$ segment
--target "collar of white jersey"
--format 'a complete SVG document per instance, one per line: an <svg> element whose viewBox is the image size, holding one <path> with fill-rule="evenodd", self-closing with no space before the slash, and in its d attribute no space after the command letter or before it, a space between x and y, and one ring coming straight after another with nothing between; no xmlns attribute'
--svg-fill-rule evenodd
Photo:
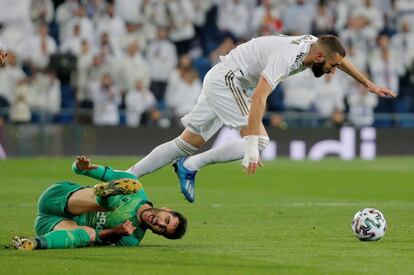
<svg viewBox="0 0 414 275"><path fill-rule="evenodd" d="M299 44L300 50L298 53L294 62L290 68L289 76L290 75L295 74L306 69L307 68L303 65L303 61L307 54L309 53L311 44L315 43L316 41L314 42L302 42Z"/></svg>
<svg viewBox="0 0 414 275"><path fill-rule="evenodd" d="M304 54L303 55L300 60L300 67L304 67L303 62L304 58L306 57L310 50L310 46L315 43L316 43L317 40L313 42L303 42L304 45L305 43L305 47L306 47L304 51L300 51Z"/></svg>

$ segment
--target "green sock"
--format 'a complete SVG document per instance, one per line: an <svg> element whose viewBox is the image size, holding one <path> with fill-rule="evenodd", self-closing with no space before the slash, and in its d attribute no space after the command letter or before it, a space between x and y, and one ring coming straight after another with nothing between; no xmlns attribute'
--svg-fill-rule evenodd
<svg viewBox="0 0 414 275"><path fill-rule="evenodd" d="M97 204L104 208L109 210L113 210L117 208L119 206L121 199L122 195L114 195L116 196L111 196L104 198L97 196L96 195L96 200Z"/></svg>
<svg viewBox="0 0 414 275"><path fill-rule="evenodd" d="M36 237L37 245L36 249L50 249L67 248L84 247L89 245L90 239L89 235L88 235L87 231L81 228L70 230L59 230L50 232L42 236Z"/></svg>
<svg viewBox="0 0 414 275"><path fill-rule="evenodd" d="M95 169L87 170L78 170L76 166L76 161L75 161L72 166L72 170L77 174L88 176L101 181L106 182L116 179L125 178L129 178L136 179L138 178L134 175L125 171L115 170L108 166L104 166L98 165Z"/></svg>

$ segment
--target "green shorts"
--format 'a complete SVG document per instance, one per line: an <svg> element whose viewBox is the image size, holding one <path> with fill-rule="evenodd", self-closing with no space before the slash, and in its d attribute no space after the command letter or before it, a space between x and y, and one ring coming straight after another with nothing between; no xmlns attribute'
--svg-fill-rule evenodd
<svg viewBox="0 0 414 275"><path fill-rule="evenodd" d="M38 201L38 211L37 216L35 222L35 231L38 236L43 235L52 231L56 225L63 220L72 220L74 216L66 212L67 203L71 195L78 190L85 187L74 183L68 182L61 182L52 185L46 190L42 193Z"/></svg>

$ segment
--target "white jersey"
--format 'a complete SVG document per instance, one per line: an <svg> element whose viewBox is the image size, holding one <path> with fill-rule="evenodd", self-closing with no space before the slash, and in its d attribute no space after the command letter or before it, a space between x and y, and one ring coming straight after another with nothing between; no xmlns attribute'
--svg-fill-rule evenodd
<svg viewBox="0 0 414 275"><path fill-rule="evenodd" d="M273 89L282 81L287 77L302 71L307 68L303 66L303 60L309 50L311 44L317 42L317 37L311 35L295 36L287 36L278 35L274 36L267 36L254 38L249 41L238 46L225 56L221 56L221 61L227 66L232 69L239 69L242 75L241 82L246 88L255 88L261 76L264 76Z"/></svg>
<svg viewBox="0 0 414 275"><path fill-rule="evenodd" d="M311 35L302 36L269 36L256 38L238 46L227 55L221 57L221 61L208 71L204 79L202 92L196 105L191 112L183 117L181 121L185 127L202 136L205 141L209 140L223 125L239 130L248 125L248 117L250 110L251 97L256 86L261 76L265 77L273 89L288 76L304 70L303 61L310 48L311 44L316 42L317 38Z"/></svg>

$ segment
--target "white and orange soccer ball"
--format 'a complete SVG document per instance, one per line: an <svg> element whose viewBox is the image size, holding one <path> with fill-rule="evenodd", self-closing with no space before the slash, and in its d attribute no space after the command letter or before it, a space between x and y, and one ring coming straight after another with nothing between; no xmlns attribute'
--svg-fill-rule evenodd
<svg viewBox="0 0 414 275"><path fill-rule="evenodd" d="M376 241L381 239L384 235L386 231L387 227L386 221L384 216L379 210L372 208L366 208L357 212L354 216L352 223L352 230L354 234L359 240L364 241Z"/></svg>

